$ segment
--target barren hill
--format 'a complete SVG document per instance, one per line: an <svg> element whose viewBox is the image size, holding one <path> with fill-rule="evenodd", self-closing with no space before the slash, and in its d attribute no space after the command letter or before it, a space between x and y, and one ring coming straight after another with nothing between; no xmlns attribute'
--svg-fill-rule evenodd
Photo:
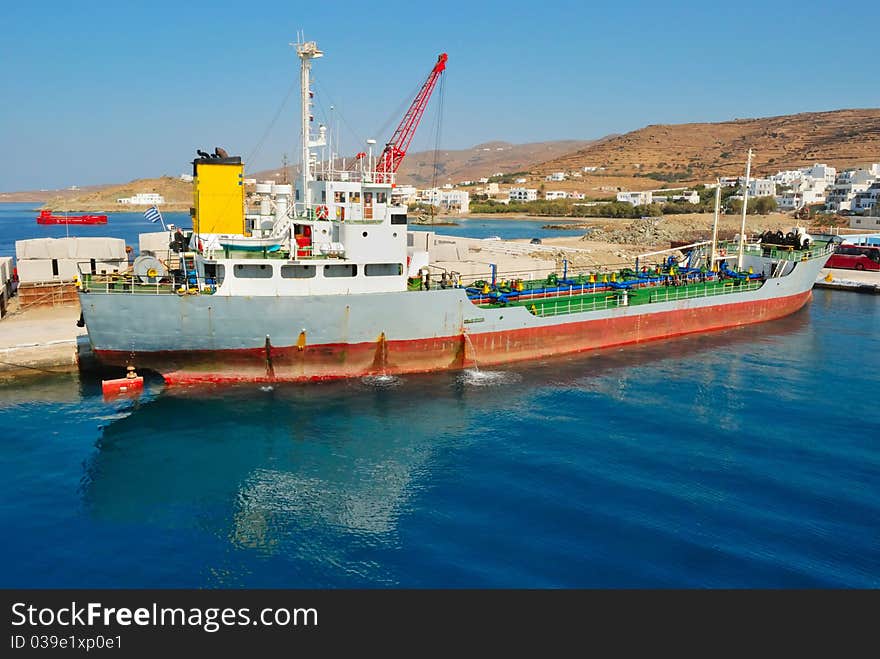
<svg viewBox="0 0 880 659"><path fill-rule="evenodd" d="M808 113L755 119L741 119L718 123L699 123L672 125L653 125L588 146L561 157L546 161L533 169L539 174L590 166L603 167L606 176L631 177L655 174L652 179L672 181L705 181L715 177L741 175L748 147L754 150L753 173L763 175L823 162L841 169L880 161L880 109L848 109L836 111Z"/></svg>
<svg viewBox="0 0 880 659"><path fill-rule="evenodd" d="M440 185L488 177L499 172L507 174L531 170L538 164L588 146L596 141L572 140L561 140L517 145L501 141L492 141L461 150L441 150L436 153L437 170L436 183ZM398 182L422 187L431 185L434 180L435 151L423 151L408 153L398 173ZM280 180L280 168L246 174L250 177ZM296 168L291 168L290 177Z"/></svg>
<svg viewBox="0 0 880 659"><path fill-rule="evenodd" d="M81 211L132 211L143 212L144 206L124 206L117 203L117 198L128 197L138 193L156 192L162 195L166 202L161 209L172 211L189 209L193 202L192 184L173 177L165 176L160 178L134 180L128 183L102 186L73 198L65 197L55 197L48 200L44 207L56 210Z"/></svg>
<svg viewBox="0 0 880 659"><path fill-rule="evenodd" d="M506 174L530 170L537 164L589 146L594 141L563 140L515 145L507 142L495 141L477 145L469 149L459 150L440 150L437 155L437 184L456 183L465 180L475 180L501 172ZM426 186L432 184L435 158L433 150L408 154L399 171L400 182L421 186Z"/></svg>

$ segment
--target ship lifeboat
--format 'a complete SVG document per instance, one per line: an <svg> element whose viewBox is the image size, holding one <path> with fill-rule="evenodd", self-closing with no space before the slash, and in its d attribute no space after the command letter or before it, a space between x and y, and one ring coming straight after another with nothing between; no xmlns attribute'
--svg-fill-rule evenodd
<svg viewBox="0 0 880 659"><path fill-rule="evenodd" d="M54 215L50 210L43 210L37 217L36 223L46 225L58 225L63 224L86 225L106 224L109 216L96 214L74 215Z"/></svg>

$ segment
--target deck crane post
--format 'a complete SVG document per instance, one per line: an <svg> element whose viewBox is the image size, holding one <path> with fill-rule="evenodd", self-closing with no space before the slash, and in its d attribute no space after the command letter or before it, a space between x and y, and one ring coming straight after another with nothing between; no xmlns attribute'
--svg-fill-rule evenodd
<svg viewBox="0 0 880 659"><path fill-rule="evenodd" d="M441 74L445 70L448 56L445 52L438 56L437 62L410 106L391 138L386 144L384 149L377 159L375 171L375 182L391 182L392 176L398 169L413 139L415 132L424 113L431 95Z"/></svg>

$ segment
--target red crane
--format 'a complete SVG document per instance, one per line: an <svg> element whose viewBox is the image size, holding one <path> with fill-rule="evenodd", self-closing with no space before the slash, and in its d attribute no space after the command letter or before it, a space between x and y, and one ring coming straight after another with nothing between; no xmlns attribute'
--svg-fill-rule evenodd
<svg viewBox="0 0 880 659"><path fill-rule="evenodd" d="M434 88L440 76L445 69L448 57L446 53L441 53L438 58L437 62L381 154L377 159L376 168L376 182L387 182L391 180L390 175L397 171L410 145Z"/></svg>

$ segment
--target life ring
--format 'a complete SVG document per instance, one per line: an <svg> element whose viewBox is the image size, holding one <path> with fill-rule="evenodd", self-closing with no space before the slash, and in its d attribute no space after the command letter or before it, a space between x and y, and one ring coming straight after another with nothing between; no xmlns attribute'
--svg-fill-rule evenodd
<svg viewBox="0 0 880 659"><path fill-rule="evenodd" d="M317 219L329 219L329 208L325 205L318 205L315 210Z"/></svg>

